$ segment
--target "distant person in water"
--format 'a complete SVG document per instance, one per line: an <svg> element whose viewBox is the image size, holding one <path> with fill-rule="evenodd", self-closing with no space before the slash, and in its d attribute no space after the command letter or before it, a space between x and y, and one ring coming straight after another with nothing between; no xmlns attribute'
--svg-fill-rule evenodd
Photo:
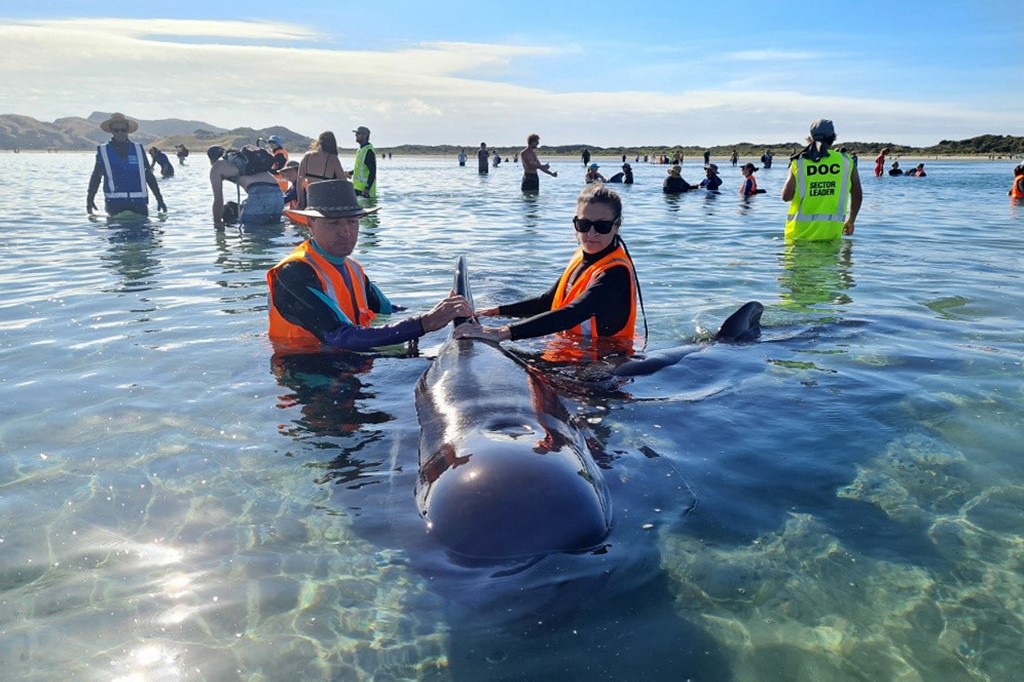
<svg viewBox="0 0 1024 682"><path fill-rule="evenodd" d="M462 148L458 156L458 161L460 166L466 166L467 156L465 152L465 148Z"/></svg>
<svg viewBox="0 0 1024 682"><path fill-rule="evenodd" d="M634 184L634 178L631 166L628 162L622 163L622 171L608 178L607 182L611 183Z"/></svg>
<svg viewBox="0 0 1024 682"><path fill-rule="evenodd" d="M1011 198L1018 199L1024 199L1024 163L1017 165L1014 169L1014 174L1013 183L1008 193Z"/></svg>
<svg viewBox="0 0 1024 682"><path fill-rule="evenodd" d="M301 160L298 171L298 180L296 184L299 208L305 208L305 192L310 183L331 179L348 179L340 161L336 138L332 131L323 131L312 144L310 149Z"/></svg>
<svg viewBox="0 0 1024 682"><path fill-rule="evenodd" d="M298 208L298 200L297 191L299 162L290 159L283 168L275 174L279 179L287 182L287 188L281 187L283 194L283 201L286 208L293 209Z"/></svg>
<svg viewBox="0 0 1024 682"><path fill-rule="evenodd" d="M718 174L718 166L712 162L705 169L706 176L699 184L700 187L709 191L718 191L722 183L722 180Z"/></svg>
<svg viewBox="0 0 1024 682"><path fill-rule="evenodd" d="M888 176L900 176L905 175L903 171L899 166L899 161L893 161L890 169L888 172Z"/></svg>
<svg viewBox="0 0 1024 682"><path fill-rule="evenodd" d="M271 172L279 171L285 167L289 159L288 151L285 149L283 139L277 135L272 135L267 138L267 142L274 157L274 161L271 167Z"/></svg>
<svg viewBox="0 0 1024 682"><path fill-rule="evenodd" d="M370 142L371 130L365 126L358 126L353 132L355 136L355 140L359 146L354 161L353 171L350 175L352 183L358 195L365 198L375 198L377 194L377 173L376 156L374 147Z"/></svg>
<svg viewBox="0 0 1024 682"><path fill-rule="evenodd" d="M185 159L189 156L190 152L184 144L180 144L175 146L176 151L176 155L179 161L179 165L185 165Z"/></svg>
<svg viewBox="0 0 1024 682"><path fill-rule="evenodd" d="M485 142L481 142L480 147L477 153L478 157L478 174L489 174L489 165L490 155Z"/></svg>
<svg viewBox="0 0 1024 682"><path fill-rule="evenodd" d="M707 166L710 162L710 158L711 154L710 150L705 150L703 153L704 165Z"/></svg>
<svg viewBox="0 0 1024 682"><path fill-rule="evenodd" d="M527 137L527 147L522 150L521 156L524 175L521 184L521 189L523 192L539 190L539 179L538 170L553 177L557 177L557 172L550 170L549 164L542 164L537 157L536 150L539 145L540 139L539 134L533 133Z"/></svg>
<svg viewBox="0 0 1024 682"><path fill-rule="evenodd" d="M591 153L590 153L588 148L584 147L581 154L582 162L584 166L588 166L590 162L591 157Z"/></svg>
<svg viewBox="0 0 1024 682"><path fill-rule="evenodd" d="M282 192L276 178L268 171L246 173L246 162L242 153L234 150L225 150L215 146L207 151L211 160L210 181L213 195L212 214L215 228L221 229L230 220L225 220L225 205L223 193L223 182L228 180L247 193L246 199L240 202L238 219L241 224L249 226L270 225L280 222L284 204Z"/></svg>
<svg viewBox="0 0 1024 682"><path fill-rule="evenodd" d="M926 175L924 163L919 163L917 166L906 173L907 176L920 177L925 177Z"/></svg>
<svg viewBox="0 0 1024 682"><path fill-rule="evenodd" d="M808 146L792 158L787 179L782 192L782 200L791 202L785 227L785 240L839 240L842 235L852 235L862 202L862 189L857 170L848 156L831 149L836 137L833 121L826 119L819 119L811 124L808 139Z"/></svg>
<svg viewBox="0 0 1024 682"><path fill-rule="evenodd" d="M877 177L882 177L886 160L886 156L890 153L890 149L885 146L875 160L874 175Z"/></svg>
<svg viewBox="0 0 1024 682"><path fill-rule="evenodd" d="M678 165L673 165L667 171L668 175L663 182L663 194L678 194L699 188L695 185L691 185L681 177L681 167Z"/></svg>
<svg viewBox="0 0 1024 682"><path fill-rule="evenodd" d="M752 163L749 162L742 167L741 173L745 180L741 184L739 192L742 197L750 197L756 194L765 193L765 190L758 190L755 174L759 169Z"/></svg>
<svg viewBox="0 0 1024 682"><path fill-rule="evenodd" d="M730 157L730 162L733 167L737 166L738 160L738 154L736 149L734 149L731 154Z"/></svg>
<svg viewBox="0 0 1024 682"><path fill-rule="evenodd" d="M600 166L595 162L589 165L585 174L585 183L588 184L600 182L601 183L605 183L606 179L599 171Z"/></svg>
<svg viewBox="0 0 1024 682"><path fill-rule="evenodd" d="M773 159L773 155L770 149L766 149L760 158L761 161L765 169L769 169L772 167Z"/></svg>
<svg viewBox="0 0 1024 682"><path fill-rule="evenodd" d="M361 265L350 256L357 243L360 219L378 209L359 206L353 185L346 180L330 180L310 184L307 196L307 208L298 212L310 218L309 227L311 236L268 272L270 308L269 335L276 351L284 353L313 353L330 350L365 351L406 342L443 327L457 317L471 317L473 313L465 297L450 295L438 302L428 313L385 326L370 326L376 317L405 309L392 303L366 275Z"/></svg>
<svg viewBox="0 0 1024 682"><path fill-rule="evenodd" d="M87 211L90 215L96 210L95 197L102 182L105 201L105 209L108 216L128 211L140 215L148 215L148 187L156 198L158 211L167 212L156 178L147 162L145 149L141 144L130 141L128 135L138 130L138 123L119 113L115 113L100 124L100 129L112 135L111 141L97 147L96 158L87 193Z"/></svg>
<svg viewBox="0 0 1024 682"><path fill-rule="evenodd" d="M161 172L161 178L166 179L174 176L175 173L174 168L166 154L154 146L150 148L149 152L152 159L150 166L151 170L156 166L159 165Z"/></svg>

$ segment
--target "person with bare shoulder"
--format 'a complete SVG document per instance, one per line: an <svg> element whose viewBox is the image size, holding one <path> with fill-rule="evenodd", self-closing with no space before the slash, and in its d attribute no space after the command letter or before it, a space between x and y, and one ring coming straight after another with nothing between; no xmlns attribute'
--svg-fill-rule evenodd
<svg viewBox="0 0 1024 682"><path fill-rule="evenodd" d="M306 193L309 183L332 179L348 179L339 158L336 137L332 131L324 131L318 137L299 164L297 188L298 206L303 209L306 205Z"/></svg>
<svg viewBox="0 0 1024 682"><path fill-rule="evenodd" d="M539 191L539 170L553 177L557 177L557 171L550 171L550 165L541 163L537 157L536 150L539 145L540 139L539 134L533 133L527 137L527 147L520 153L524 173L521 185L522 192L534 192Z"/></svg>

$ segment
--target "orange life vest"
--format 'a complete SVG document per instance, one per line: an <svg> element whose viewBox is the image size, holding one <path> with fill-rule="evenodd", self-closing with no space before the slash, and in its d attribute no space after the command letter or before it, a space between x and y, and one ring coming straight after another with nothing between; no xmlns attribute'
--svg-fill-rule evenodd
<svg viewBox="0 0 1024 682"><path fill-rule="evenodd" d="M1014 181L1010 191L1010 195L1012 198L1019 199L1024 198L1024 190L1022 190L1022 185L1024 185L1024 175L1019 175L1014 177Z"/></svg>
<svg viewBox="0 0 1024 682"><path fill-rule="evenodd" d="M753 173L745 178L741 184L739 191L741 196L746 196L753 195L757 193L757 184L756 179ZM751 184L751 189L748 195L744 190L746 186L747 180L749 180Z"/></svg>
<svg viewBox="0 0 1024 682"><path fill-rule="evenodd" d="M341 266L334 265L312 247L310 240L306 240L290 254L268 271L267 277L270 294L269 317L269 337L279 352L301 353L316 352L322 350L322 344L316 336L304 328L287 321L276 308L274 301L274 293L277 271L287 263L300 259L311 266L319 279L324 293L344 314L350 322L358 326L368 326L377 315L369 308L364 284L365 275L361 265L352 258L346 258ZM338 268L344 268L344 273Z"/></svg>
<svg viewBox="0 0 1024 682"><path fill-rule="evenodd" d="M569 279L572 274L583 261L583 249L578 249L560 278L552 304L552 309L560 309L579 297L586 290L597 275L615 266L624 266L629 270L631 294L630 299L630 312L626 323L621 330L606 338L610 338L633 341L636 317L636 280L632 263L621 244L602 259L584 269L570 287ZM569 330L564 330L563 334L583 336L595 339L599 337L596 319L592 318Z"/></svg>

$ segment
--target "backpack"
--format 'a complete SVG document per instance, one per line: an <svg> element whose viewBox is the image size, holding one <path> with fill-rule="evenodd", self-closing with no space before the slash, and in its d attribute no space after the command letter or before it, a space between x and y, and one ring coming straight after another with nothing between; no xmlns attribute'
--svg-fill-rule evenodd
<svg viewBox="0 0 1024 682"><path fill-rule="evenodd" d="M271 170L275 157L267 150L256 145L245 145L239 150L230 150L225 153L225 158L237 168L240 175L253 175Z"/></svg>

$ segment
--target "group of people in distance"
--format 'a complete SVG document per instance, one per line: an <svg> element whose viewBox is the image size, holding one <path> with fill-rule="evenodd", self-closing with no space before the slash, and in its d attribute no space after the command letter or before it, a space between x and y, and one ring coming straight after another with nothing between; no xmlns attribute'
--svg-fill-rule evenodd
<svg viewBox="0 0 1024 682"><path fill-rule="evenodd" d="M213 197L212 213L215 226L222 227L227 216L247 225L265 225L279 222L286 202L300 208L305 205L305 192L310 183L327 179L350 178L360 196L373 199L377 192L376 159L368 128L360 126L353 131L358 146L353 172L346 173L339 159L336 139L330 130L321 134L300 162L290 161L281 136L271 135L266 141L266 149L255 146L266 155L254 161L246 153L249 147L237 150L212 145L207 151L210 165L210 180ZM166 154L155 146L150 148L148 161L144 146L130 140L128 136L138 130L138 122L116 112L100 124L100 129L112 135L110 142L97 146L96 158L87 193L87 213L99 211L94 201L102 184L107 215L125 213L148 216L149 192L153 194L160 212L168 211L153 171L158 166L164 179L174 176L174 168ZM223 181L228 181L246 191L246 200L237 202L233 209L224 199ZM176 153L181 165L190 153L184 145L175 145Z"/></svg>
<svg viewBox="0 0 1024 682"><path fill-rule="evenodd" d="M379 210L359 204L359 197L373 197L376 172L368 146L369 130L361 127L354 131L361 146L351 183L341 164L333 133L323 132L299 165L287 161L281 171L294 171L298 206L292 213L307 219L310 236L267 273L270 302L269 335L279 353L313 353L336 349L363 351L413 340L458 318L472 318L475 314L466 298L451 294L440 299L427 313L390 324L372 326L376 317L406 310L390 300L351 256L359 237L360 219ZM578 247L561 274L549 289L536 297L474 311L478 318L503 317L520 319L506 324L486 325L471 320L454 331L456 338L476 338L499 342L560 333L594 355L630 352L635 338L639 284L637 272L620 231L623 217L622 199L606 183L587 183L578 197L571 223ZM853 233L863 197L855 162L847 155L832 148L837 135L831 120L819 119L811 124L806 147L792 157L781 197L790 203L785 226L786 240L834 240ZM126 139L138 126L118 113L100 125L114 137L99 149L86 205L92 212L99 182L103 179L108 213L127 207L145 208L145 187L152 189L160 210L167 210L141 146ZM267 170L251 176L242 175L219 148L210 148L211 180L214 184L214 219L218 217L219 184L226 178L245 188L249 196L247 207L262 216L278 211L283 197L274 176ZM531 133L523 153L525 191L536 189L536 173L557 174L535 156L540 137ZM1024 199L1024 163L1016 168L1012 196ZM708 162L704 187L713 188L718 168ZM751 179L756 168L748 163L743 176ZM481 162L487 152L481 144Z"/></svg>
<svg viewBox="0 0 1024 682"><path fill-rule="evenodd" d="M904 172L900 167L898 161L894 160L888 172L889 176L925 177L927 175L924 167L924 163L920 163L914 168L909 171ZM890 147L884 147L876 158L875 161L874 173L875 177L883 177L886 158L891 152Z"/></svg>

